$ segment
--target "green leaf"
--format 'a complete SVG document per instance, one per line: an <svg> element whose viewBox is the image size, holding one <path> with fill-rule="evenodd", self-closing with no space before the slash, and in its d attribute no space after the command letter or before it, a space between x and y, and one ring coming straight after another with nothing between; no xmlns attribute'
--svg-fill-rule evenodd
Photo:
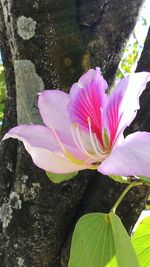
<svg viewBox="0 0 150 267"><path fill-rule="evenodd" d="M136 267L140 267L139 263L138 261L129 236L120 219L115 213L110 213L110 220L111 222L113 235L116 253L117 258L118 262L118 267L130 267L128 266Z"/></svg>
<svg viewBox="0 0 150 267"><path fill-rule="evenodd" d="M143 22L142 23L143 26L146 26L147 25L147 21L143 16L142 18Z"/></svg>
<svg viewBox="0 0 150 267"><path fill-rule="evenodd" d="M149 216L142 220L134 234L132 238L132 243L137 255L139 261L141 265L141 267L149 267L150 265L150 216Z"/></svg>
<svg viewBox="0 0 150 267"><path fill-rule="evenodd" d="M70 257L69 263L68 267L131 267L139 267L139 265L129 237L119 218L116 214L112 213L107 214L99 213L94 213L92 214L88 214L80 218L76 225L73 235Z"/></svg>
<svg viewBox="0 0 150 267"><path fill-rule="evenodd" d="M138 178L146 183L149 183L150 185L150 177L143 176L139 176Z"/></svg>
<svg viewBox="0 0 150 267"><path fill-rule="evenodd" d="M109 177L117 182L124 183L128 183L128 178L124 176L121 176L109 175Z"/></svg>
<svg viewBox="0 0 150 267"><path fill-rule="evenodd" d="M71 173L67 174L58 174L47 172L46 173L46 174L51 181L55 183L59 183L66 180L69 180L78 174L78 172Z"/></svg>

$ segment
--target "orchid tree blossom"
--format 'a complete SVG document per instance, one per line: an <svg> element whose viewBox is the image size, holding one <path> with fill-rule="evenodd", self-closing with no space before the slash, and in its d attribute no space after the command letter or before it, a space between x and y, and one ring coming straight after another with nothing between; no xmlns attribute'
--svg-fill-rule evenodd
<svg viewBox="0 0 150 267"><path fill-rule="evenodd" d="M7 132L3 139L15 138L23 142L26 149L32 157L34 163L44 171L61 174L69 173L85 169L96 169L100 172L107 175L133 176L150 176L150 133L146 132L139 132L133 133L124 138L123 133L124 129L133 121L139 108L139 97L145 88L148 81L150 81L150 73L146 72L135 73L121 80L116 87L110 94L106 94L107 84L101 73L100 68L91 69L82 76L79 81L73 84L69 94L59 90L45 90L39 96L38 107L43 120L44 125L21 125L13 128Z"/></svg>

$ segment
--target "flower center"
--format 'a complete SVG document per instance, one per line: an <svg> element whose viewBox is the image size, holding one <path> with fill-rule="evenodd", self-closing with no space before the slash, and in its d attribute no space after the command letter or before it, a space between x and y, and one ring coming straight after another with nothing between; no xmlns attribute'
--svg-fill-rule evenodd
<svg viewBox="0 0 150 267"><path fill-rule="evenodd" d="M51 128L56 139L63 153L66 157L67 158L71 161L76 164L87 164L87 162L83 160L80 160L76 158L68 151L66 149L64 146L64 145L61 141L55 129L53 128ZM96 170L99 165L97 164L93 164L89 163L89 169L94 170Z"/></svg>
<svg viewBox="0 0 150 267"><path fill-rule="evenodd" d="M71 129L73 138L76 145L80 151L88 156L89 158L93 160L93 164L95 162L101 162L108 156L109 152L108 146L109 144L109 139L108 135L104 132L104 140L105 148L102 147L99 142L95 133L92 133L91 122L90 117L88 117L87 122L88 120L89 135L89 139L88 141L84 139L85 137L85 135L82 130L78 124L72 124L72 125Z"/></svg>

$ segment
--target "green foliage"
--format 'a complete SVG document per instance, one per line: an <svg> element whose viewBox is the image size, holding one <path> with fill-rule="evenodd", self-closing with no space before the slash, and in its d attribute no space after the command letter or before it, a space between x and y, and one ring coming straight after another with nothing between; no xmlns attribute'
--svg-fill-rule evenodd
<svg viewBox="0 0 150 267"><path fill-rule="evenodd" d="M46 174L51 181L55 183L59 183L66 180L70 180L72 178L77 175L77 172L66 174L58 174L46 172Z"/></svg>
<svg viewBox="0 0 150 267"><path fill-rule="evenodd" d="M142 181L140 182L142 182L148 186L150 186L150 177L142 176L137 177ZM150 205L145 205L145 209L150 209ZM148 200L150 200L150 196L149 194Z"/></svg>
<svg viewBox="0 0 150 267"><path fill-rule="evenodd" d="M0 125L1 125L3 117L4 107L4 101L6 97L6 87L4 73L4 69L2 65L0 65Z"/></svg>
<svg viewBox="0 0 150 267"><path fill-rule="evenodd" d="M124 54L121 60L119 68L117 72L117 78L121 79L122 77L123 79L124 75L126 75L130 73L132 68L134 65L137 59L138 53L138 44L136 40L135 41L133 44L129 44L126 48L124 52Z"/></svg>
<svg viewBox="0 0 150 267"><path fill-rule="evenodd" d="M129 183L128 178L124 176L119 176L115 175L117 176L113 175L109 175L109 177L117 182L122 183Z"/></svg>
<svg viewBox="0 0 150 267"><path fill-rule="evenodd" d="M129 40L124 50L122 58L120 62L119 67L117 73L117 78L120 79L127 75L133 71L135 71L136 65L137 63L143 48L148 28L149 9L148 11L147 8L147 4L146 4L141 13L140 17L139 17L135 28L131 35Z"/></svg>
<svg viewBox="0 0 150 267"><path fill-rule="evenodd" d="M109 177L117 182L124 183L130 183L131 179L128 179L128 177L115 175L109 175ZM142 181L140 182L146 184L150 186L150 177L143 176L139 176L136 178L140 181L138 182Z"/></svg>
<svg viewBox="0 0 150 267"><path fill-rule="evenodd" d="M119 218L116 214L112 212L108 214L98 213L88 214L80 218L74 230L72 243L71 250L70 259L68 267L128 267L130 266L135 267L139 267L139 264L136 255L134 251L129 237L126 231Z"/></svg>
<svg viewBox="0 0 150 267"><path fill-rule="evenodd" d="M145 206L145 208L146 210L150 210L150 204L149 206L150 200L150 194L148 197L148 202Z"/></svg>
<svg viewBox="0 0 150 267"><path fill-rule="evenodd" d="M146 217L139 225L132 238L132 243L135 250L137 254L138 259L141 265L141 267L149 267L150 265L150 216L148 217Z"/></svg>
<svg viewBox="0 0 150 267"><path fill-rule="evenodd" d="M146 19L143 17L142 18L142 24L143 26L147 26L147 24L148 24Z"/></svg>
<svg viewBox="0 0 150 267"><path fill-rule="evenodd" d="M150 177L143 176L139 176L140 180L145 183L150 185Z"/></svg>

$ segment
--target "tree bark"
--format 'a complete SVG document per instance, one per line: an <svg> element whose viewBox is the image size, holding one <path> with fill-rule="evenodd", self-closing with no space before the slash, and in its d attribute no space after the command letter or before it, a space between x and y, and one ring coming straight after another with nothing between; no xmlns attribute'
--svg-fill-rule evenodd
<svg viewBox="0 0 150 267"><path fill-rule="evenodd" d="M149 108L150 94L150 83L149 85L148 83L147 88L143 93L140 99L140 111L139 109L135 119L130 126L129 129L126 129L126 133L129 134L130 132L134 132L138 130L143 131L150 131L150 112ZM145 71L150 72L150 27L149 29L142 53L137 66L136 71L136 72Z"/></svg>
<svg viewBox="0 0 150 267"><path fill-rule="evenodd" d="M36 1L2 0L0 12L1 18L0 28L2 55L4 61L8 94L5 111L5 116L2 131L2 135L10 128L16 124L31 123L41 123L37 108L37 93L46 88L61 88L67 92L72 83L78 79L83 71L95 66L100 66L105 77L111 82L114 77L124 45L134 26L142 0L112 0L91 1L75 0L56 0ZM67 266L65 245L68 239L78 217L86 212L97 211L108 212L123 187L96 172L86 171L80 172L77 177L69 181L56 185L49 181L44 172L34 166L21 144L17 144L14 140L8 140L0 145L0 170L1 185L0 190L1 246L1 267L21 266L28 267L56 267ZM130 195L120 208L120 213L128 230L132 227L144 204L144 196L147 191L144 187L142 191L138 189L131 191ZM131 212L135 206L137 211Z"/></svg>

